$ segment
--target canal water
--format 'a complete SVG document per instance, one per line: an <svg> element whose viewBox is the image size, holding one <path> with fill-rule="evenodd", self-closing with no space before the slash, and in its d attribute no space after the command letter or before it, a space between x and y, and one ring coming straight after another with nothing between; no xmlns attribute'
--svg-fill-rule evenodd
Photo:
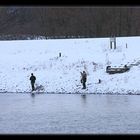
<svg viewBox="0 0 140 140"><path fill-rule="evenodd" d="M5 93L0 95L0 134L140 134L140 95L104 95L88 94L84 95L78 94L33 94L35 95L27 94Z"/></svg>

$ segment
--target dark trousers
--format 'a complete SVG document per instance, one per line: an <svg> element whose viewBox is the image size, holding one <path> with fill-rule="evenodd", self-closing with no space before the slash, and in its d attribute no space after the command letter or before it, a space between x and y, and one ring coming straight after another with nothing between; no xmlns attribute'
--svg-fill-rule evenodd
<svg viewBox="0 0 140 140"><path fill-rule="evenodd" d="M35 89L34 84L36 83L32 82L31 81L32 91L36 90Z"/></svg>
<svg viewBox="0 0 140 140"><path fill-rule="evenodd" d="M83 89L86 89L86 82L84 81L82 82L83 86Z"/></svg>

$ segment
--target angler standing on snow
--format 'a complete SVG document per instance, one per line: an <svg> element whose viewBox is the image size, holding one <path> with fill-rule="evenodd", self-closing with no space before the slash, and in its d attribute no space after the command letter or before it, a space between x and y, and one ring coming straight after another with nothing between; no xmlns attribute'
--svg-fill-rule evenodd
<svg viewBox="0 0 140 140"><path fill-rule="evenodd" d="M81 89L86 89L86 87L87 75L85 71L83 71L83 74L81 71L81 83L83 84L83 88Z"/></svg>
<svg viewBox="0 0 140 140"><path fill-rule="evenodd" d="M31 74L31 78L30 76L32 90L33 92L35 89L35 87L34 86L36 78L33 74L32 72Z"/></svg>

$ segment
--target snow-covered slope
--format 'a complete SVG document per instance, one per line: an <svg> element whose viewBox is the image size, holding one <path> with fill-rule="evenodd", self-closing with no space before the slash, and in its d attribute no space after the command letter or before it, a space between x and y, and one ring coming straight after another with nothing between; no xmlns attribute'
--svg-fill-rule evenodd
<svg viewBox="0 0 140 140"><path fill-rule="evenodd" d="M110 38L103 38L69 39L47 40L41 40L7 41L0 41L0 92L27 92L31 91L30 81L29 78L32 72L37 78L35 87L38 87L40 92L67 93L104 93L135 94L140 94L140 87L139 83L140 79L140 65L135 66L131 67L130 71L125 73L117 74L110 75L106 73L106 66L109 64L113 66L124 66L125 64L129 65L140 61L140 37L121 37L116 39L117 41L117 49L115 50L109 48L110 42ZM80 72L84 70L88 73L87 82L87 90L81 90L82 86L80 82ZM98 79L103 81L98 85ZM61 52L61 57L59 57L59 52Z"/></svg>

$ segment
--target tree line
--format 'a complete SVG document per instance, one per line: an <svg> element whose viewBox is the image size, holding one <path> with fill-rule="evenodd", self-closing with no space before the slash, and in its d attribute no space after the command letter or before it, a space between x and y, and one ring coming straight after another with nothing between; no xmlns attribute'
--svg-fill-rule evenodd
<svg viewBox="0 0 140 140"><path fill-rule="evenodd" d="M72 36L76 37L80 36L85 37L100 37L121 36L140 36L140 7L114 7L116 6L110 7L82 7L44 7L46 6L38 7L27 7L11 6L9 7L0 7L0 35L37 35L49 37L72 37Z"/></svg>

